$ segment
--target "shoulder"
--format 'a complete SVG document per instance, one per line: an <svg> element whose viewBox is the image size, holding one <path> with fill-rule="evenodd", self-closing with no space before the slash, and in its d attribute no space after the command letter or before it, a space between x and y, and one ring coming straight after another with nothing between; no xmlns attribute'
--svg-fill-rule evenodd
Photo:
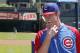
<svg viewBox="0 0 80 53"><path fill-rule="evenodd" d="M67 25L66 24L67 28L68 28L73 32L77 34L79 34L79 31L74 27Z"/></svg>
<svg viewBox="0 0 80 53"><path fill-rule="evenodd" d="M44 29L40 30L37 32L37 36L41 37L45 30L46 32L47 28Z"/></svg>

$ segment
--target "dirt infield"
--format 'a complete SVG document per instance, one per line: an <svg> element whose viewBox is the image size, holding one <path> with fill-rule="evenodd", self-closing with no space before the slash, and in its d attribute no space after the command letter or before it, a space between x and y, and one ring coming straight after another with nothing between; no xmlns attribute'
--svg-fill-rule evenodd
<svg viewBox="0 0 80 53"><path fill-rule="evenodd" d="M31 45L31 40L0 40L0 45Z"/></svg>

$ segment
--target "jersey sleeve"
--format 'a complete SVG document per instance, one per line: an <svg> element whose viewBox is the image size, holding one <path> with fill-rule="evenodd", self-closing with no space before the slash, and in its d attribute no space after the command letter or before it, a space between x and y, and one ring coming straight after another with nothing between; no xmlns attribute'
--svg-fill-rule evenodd
<svg viewBox="0 0 80 53"><path fill-rule="evenodd" d="M76 30L75 34L76 32L76 43L77 53L80 53L80 35L79 31Z"/></svg>
<svg viewBox="0 0 80 53"><path fill-rule="evenodd" d="M41 31L40 31L36 34L35 43L35 53L37 53L37 52L39 48L41 43L40 42L40 38L43 32Z"/></svg>
<svg viewBox="0 0 80 53"><path fill-rule="evenodd" d="M79 31L75 28L70 26L68 26L76 35L76 45L77 53L80 53L80 35Z"/></svg>

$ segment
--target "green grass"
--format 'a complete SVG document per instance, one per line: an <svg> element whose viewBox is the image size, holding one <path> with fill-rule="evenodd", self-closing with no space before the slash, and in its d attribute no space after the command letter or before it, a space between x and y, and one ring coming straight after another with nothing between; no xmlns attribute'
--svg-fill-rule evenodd
<svg viewBox="0 0 80 53"><path fill-rule="evenodd" d="M12 7L12 5L8 5L3 3L4 4L0 4L0 7Z"/></svg>
<svg viewBox="0 0 80 53"><path fill-rule="evenodd" d="M31 53L31 46L14 46L8 45L10 46L6 45L0 45L0 53Z"/></svg>
<svg viewBox="0 0 80 53"><path fill-rule="evenodd" d="M5 32L0 32L0 39L5 39L3 40L8 39L13 39L22 40L26 39L27 40L31 40L35 38L35 33L21 33L23 32L20 33L8 32L9 33Z"/></svg>
<svg viewBox="0 0 80 53"><path fill-rule="evenodd" d="M16 45L18 46L14 45L0 45L0 53L32 53L31 46L32 45L25 45L27 46L23 45ZM19 33L9 32L0 32L0 40L5 40L9 39L9 40L13 39L20 40L31 40L35 38L35 33L21 33L23 32Z"/></svg>

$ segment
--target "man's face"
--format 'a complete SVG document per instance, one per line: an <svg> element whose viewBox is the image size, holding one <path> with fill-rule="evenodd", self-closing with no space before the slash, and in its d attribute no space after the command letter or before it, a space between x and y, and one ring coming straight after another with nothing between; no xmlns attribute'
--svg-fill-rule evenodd
<svg viewBox="0 0 80 53"><path fill-rule="evenodd" d="M58 17L56 13L52 13L54 14L48 14L44 15L43 13L43 15L46 21L46 27L49 28L53 27L55 24L56 26L56 24L58 21Z"/></svg>

